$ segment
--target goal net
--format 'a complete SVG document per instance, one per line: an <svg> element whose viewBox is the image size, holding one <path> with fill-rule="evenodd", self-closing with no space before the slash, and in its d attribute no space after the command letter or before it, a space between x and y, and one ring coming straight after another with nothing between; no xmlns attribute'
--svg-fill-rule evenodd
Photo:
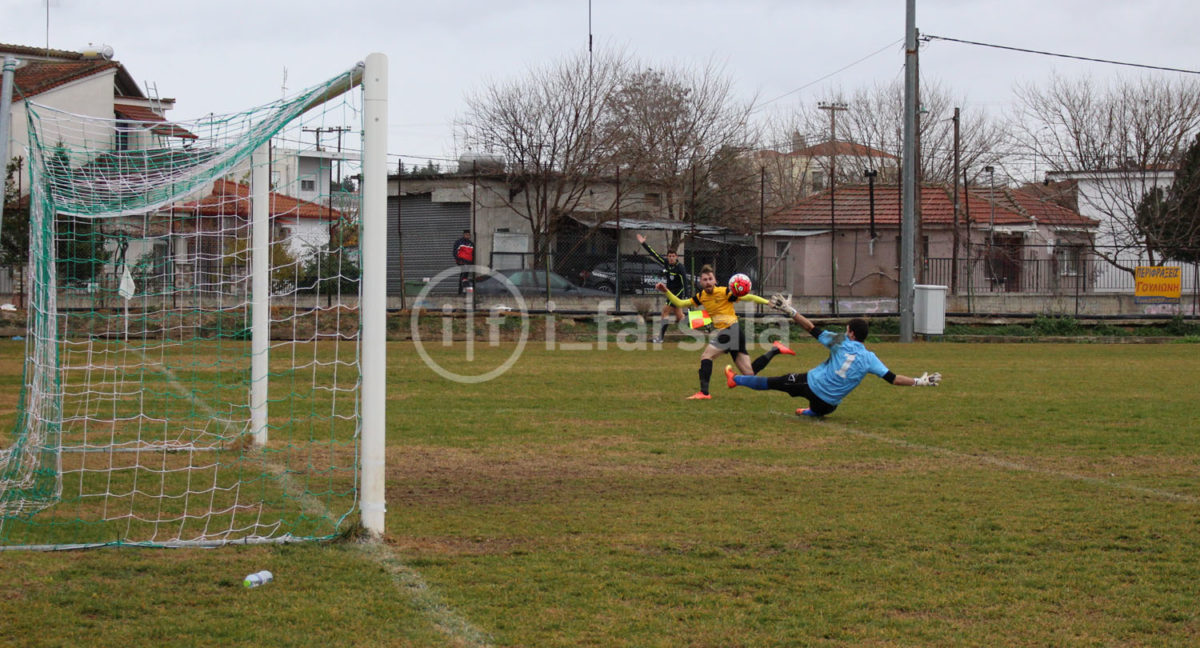
<svg viewBox="0 0 1200 648"><path fill-rule="evenodd" d="M28 105L31 199L28 318L23 383L16 424L6 439L0 431L0 547L63 548L109 545L183 546L331 538L353 526L360 488L363 365L363 263L361 247L364 124L363 63L349 71L289 98L243 112L188 121L165 121L151 106L116 108L117 119L96 119Z"/></svg>

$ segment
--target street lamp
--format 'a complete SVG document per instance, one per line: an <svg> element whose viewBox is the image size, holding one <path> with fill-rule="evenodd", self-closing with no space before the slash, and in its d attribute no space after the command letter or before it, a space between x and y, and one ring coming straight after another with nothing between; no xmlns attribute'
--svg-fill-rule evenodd
<svg viewBox="0 0 1200 648"><path fill-rule="evenodd" d="M873 255L874 244L877 238L875 222L875 204L874 193L875 179L878 174L877 170L870 168L864 171L864 176L868 179L869 197L870 237L870 253Z"/></svg>

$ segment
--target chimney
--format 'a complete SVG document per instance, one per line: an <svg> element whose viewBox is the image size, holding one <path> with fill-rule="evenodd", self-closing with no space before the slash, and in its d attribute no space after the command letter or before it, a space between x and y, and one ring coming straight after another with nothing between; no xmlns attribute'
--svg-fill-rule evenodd
<svg viewBox="0 0 1200 648"><path fill-rule="evenodd" d="M792 152L797 152L807 147L806 137L798 131L793 131L792 138Z"/></svg>

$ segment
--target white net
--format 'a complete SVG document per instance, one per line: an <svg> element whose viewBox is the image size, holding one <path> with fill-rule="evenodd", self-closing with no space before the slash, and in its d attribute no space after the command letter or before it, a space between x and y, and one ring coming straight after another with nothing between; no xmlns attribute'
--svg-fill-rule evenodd
<svg viewBox="0 0 1200 648"><path fill-rule="evenodd" d="M26 362L18 422L0 453L0 546L66 547L111 544L179 545L326 538L344 531L355 504L360 426L359 186L363 119L360 66L294 97L234 115L171 123L152 115L114 120L83 117L30 105L31 216L30 297ZM265 293L253 280L256 214L265 215L269 244L257 243L270 264ZM270 313L265 330L253 328L255 300Z"/></svg>

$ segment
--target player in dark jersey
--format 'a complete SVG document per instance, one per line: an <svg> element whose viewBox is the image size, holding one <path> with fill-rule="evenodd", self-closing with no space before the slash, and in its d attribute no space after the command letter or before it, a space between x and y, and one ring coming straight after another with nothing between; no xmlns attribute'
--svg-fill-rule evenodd
<svg viewBox="0 0 1200 648"><path fill-rule="evenodd" d="M665 284L669 292L676 295L684 294L686 273L683 264L679 261L677 253L674 249L669 249L665 259L648 245L645 236L637 233L636 238L650 256L663 265L666 278ZM668 301L663 306L661 314L662 322L659 334L650 341L657 343L662 342L668 328L672 323L667 320L671 315L675 316L674 325L684 320L684 310Z"/></svg>

